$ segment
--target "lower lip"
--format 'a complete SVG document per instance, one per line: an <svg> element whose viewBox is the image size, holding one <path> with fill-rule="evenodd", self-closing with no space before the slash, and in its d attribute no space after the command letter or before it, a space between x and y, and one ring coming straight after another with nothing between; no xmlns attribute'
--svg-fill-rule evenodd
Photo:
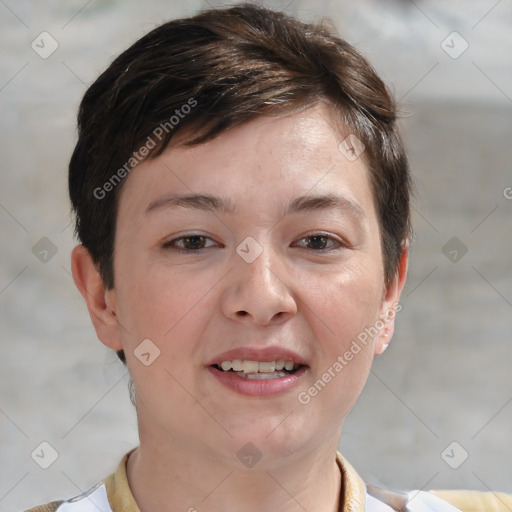
<svg viewBox="0 0 512 512"><path fill-rule="evenodd" d="M240 394L252 396L266 396L275 395L289 391L296 386L307 370L307 366L303 366L294 373L283 377L263 380L249 379L242 377L230 372L224 372L213 367L208 367L208 369L214 377L220 381L225 386Z"/></svg>

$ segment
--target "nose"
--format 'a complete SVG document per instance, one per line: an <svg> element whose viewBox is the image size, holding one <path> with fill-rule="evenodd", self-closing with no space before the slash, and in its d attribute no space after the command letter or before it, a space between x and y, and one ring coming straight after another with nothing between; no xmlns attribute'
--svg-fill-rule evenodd
<svg viewBox="0 0 512 512"><path fill-rule="evenodd" d="M270 247L264 247L262 253L250 264L237 254L233 255L235 267L229 274L227 285L222 296L222 310L225 316L233 320L257 324L262 326L274 323L282 323L297 313L297 305L289 287L289 272L280 255L272 251Z"/></svg>

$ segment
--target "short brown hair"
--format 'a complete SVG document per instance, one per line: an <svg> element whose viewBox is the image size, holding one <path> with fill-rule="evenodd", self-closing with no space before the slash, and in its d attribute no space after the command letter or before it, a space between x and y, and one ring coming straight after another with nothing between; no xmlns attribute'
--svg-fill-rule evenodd
<svg viewBox="0 0 512 512"><path fill-rule="evenodd" d="M250 4L243 4L231 8L206 10L193 17L167 22L148 33L115 59L86 92L79 108L78 121L79 138L69 165L69 192L76 218L76 233L93 258L108 289L114 286L113 259L117 205L124 180L131 168L143 159L158 156L178 131L189 135L186 145L200 144L259 115L284 115L313 106L321 101L329 102L342 125L365 145L364 157L368 167L380 225L385 276L388 283L395 275L404 244L410 233L410 177L407 159L398 130L395 102L382 81L368 62L356 49L322 25L305 24L285 14ZM145 147L144 155L138 151Z"/></svg>

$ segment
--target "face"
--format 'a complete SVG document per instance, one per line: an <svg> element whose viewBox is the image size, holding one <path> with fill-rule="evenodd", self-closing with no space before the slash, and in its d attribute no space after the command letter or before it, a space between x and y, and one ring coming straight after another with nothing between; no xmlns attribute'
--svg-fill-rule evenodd
<svg viewBox="0 0 512 512"><path fill-rule="evenodd" d="M349 161L338 148L342 138L333 130L327 108L318 106L302 113L280 118L258 118L203 145L187 149L176 139L160 157L142 163L131 172L120 195L114 256L114 288L106 292L106 303L116 320L97 332L104 343L115 349L123 348L135 386L140 435L178 439L182 446L235 462L237 451L249 441L265 454L270 468L272 457L295 456L315 449L322 443L337 443L344 419L364 387L374 354L382 351L392 332L392 313L400 288L396 280L385 288L379 226L364 158ZM300 368L290 372L278 370L285 360ZM279 368L272 372L274 360Z"/></svg>

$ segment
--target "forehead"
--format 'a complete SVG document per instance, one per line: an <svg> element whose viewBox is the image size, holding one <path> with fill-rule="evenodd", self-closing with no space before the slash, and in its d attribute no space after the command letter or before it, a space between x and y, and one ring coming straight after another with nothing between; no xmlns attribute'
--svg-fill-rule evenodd
<svg viewBox="0 0 512 512"><path fill-rule="evenodd" d="M120 213L128 210L142 212L168 193L173 192L181 194L211 194L222 197L229 196L229 202L238 209L260 206L282 208L284 202L289 203L296 196L308 194L319 195L332 195L337 193L356 204L360 203L363 210L372 209L372 201L366 165L362 157L355 159L347 158L346 148L340 144L346 134L339 131L326 105L319 105L303 112L281 117L258 117L244 124L224 132L211 141L192 147L183 145L189 134L179 134L159 157L145 161L131 172L121 194Z"/></svg>

